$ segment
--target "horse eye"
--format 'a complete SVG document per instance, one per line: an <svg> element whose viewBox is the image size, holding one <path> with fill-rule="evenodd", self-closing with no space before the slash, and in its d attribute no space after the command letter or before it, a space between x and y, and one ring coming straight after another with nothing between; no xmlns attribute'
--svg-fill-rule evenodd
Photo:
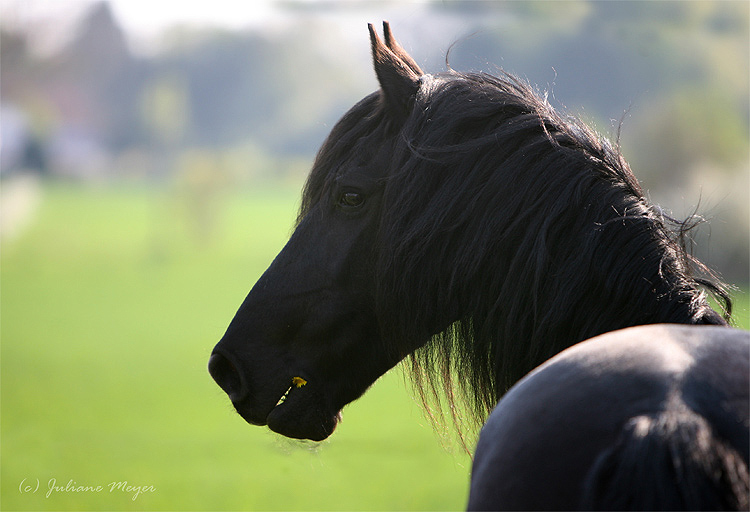
<svg viewBox="0 0 750 512"><path fill-rule="evenodd" d="M356 208L361 206L364 202L364 197L362 194L355 192L344 192L340 197L339 201L339 205L345 207L352 208Z"/></svg>

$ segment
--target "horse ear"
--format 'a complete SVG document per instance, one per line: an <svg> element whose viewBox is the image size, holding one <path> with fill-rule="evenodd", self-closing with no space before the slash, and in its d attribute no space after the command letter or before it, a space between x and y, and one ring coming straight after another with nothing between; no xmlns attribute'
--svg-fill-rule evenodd
<svg viewBox="0 0 750 512"><path fill-rule="evenodd" d="M368 24L370 34L373 60L376 74L381 87L383 99L388 111L400 118L406 115L411 100L414 96L419 86L419 78L424 74L416 63L397 42L393 36L388 22L383 22L385 44L381 40L371 24Z"/></svg>
<svg viewBox="0 0 750 512"><path fill-rule="evenodd" d="M413 59L398 43L395 39L390 28L389 22L383 21L383 28L386 46L403 62L416 74L417 78L424 74L418 65Z"/></svg>

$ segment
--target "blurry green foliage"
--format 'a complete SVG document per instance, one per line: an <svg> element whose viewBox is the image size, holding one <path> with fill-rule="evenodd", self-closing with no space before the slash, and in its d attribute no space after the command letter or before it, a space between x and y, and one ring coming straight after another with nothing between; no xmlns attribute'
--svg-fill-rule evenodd
<svg viewBox="0 0 750 512"><path fill-rule="evenodd" d="M750 144L750 134L745 116L734 108L735 104L720 89L685 88L659 100L654 105L650 105L648 117L640 117L636 126L627 126L626 143L631 150L630 164L648 178L650 186L657 188L668 188L670 184L684 180L686 170L703 165L712 164L719 170L730 172L746 163Z"/></svg>

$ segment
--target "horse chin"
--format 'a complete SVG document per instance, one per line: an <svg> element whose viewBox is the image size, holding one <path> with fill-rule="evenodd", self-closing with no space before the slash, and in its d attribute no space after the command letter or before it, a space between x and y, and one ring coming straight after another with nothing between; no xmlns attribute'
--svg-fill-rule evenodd
<svg viewBox="0 0 750 512"><path fill-rule="evenodd" d="M266 418L266 424L273 431L286 437L297 439L306 439L314 441L323 441L332 434L341 418L341 411L331 411L313 390L301 389L295 389L290 393L286 394L271 411Z"/></svg>

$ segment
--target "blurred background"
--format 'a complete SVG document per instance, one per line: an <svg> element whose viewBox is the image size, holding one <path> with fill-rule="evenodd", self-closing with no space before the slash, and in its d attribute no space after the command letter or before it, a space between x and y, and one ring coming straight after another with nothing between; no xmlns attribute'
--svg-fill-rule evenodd
<svg viewBox="0 0 750 512"><path fill-rule="evenodd" d="M746 2L526 2L273 0L192 2L125 0L0 0L0 289L2 474L0 506L5 510L75 509L220 510L460 509L465 505L470 459L448 441L449 434L433 431L397 370L387 375L366 396L345 410L343 425L325 446L289 445L264 430L244 424L204 370L210 353L244 296L290 235L300 189L315 153L334 123L351 105L378 87L370 63L366 23L389 20L397 38L427 73L445 71L448 48L450 66L456 70L511 71L549 93L551 104L583 119L614 140L619 136L624 154L651 199L679 219L696 213L706 220L694 233L693 252L736 287L737 323L748 328L747 288L750 281L750 5ZM102 492L46 491L51 481L105 486ZM137 495L105 487L124 480L156 489Z"/></svg>
<svg viewBox="0 0 750 512"><path fill-rule="evenodd" d="M29 169L37 175L86 181L143 180L152 183L181 182L203 196L223 187L285 181L300 182L329 128L351 104L377 86L369 62L365 22L389 18L409 51L430 72L444 71L446 50L454 43L449 62L454 69L494 71L504 68L551 92L554 103L593 124L614 139L621 121L624 153L653 200L680 217L698 210L712 225L698 236L696 252L732 282L748 283L748 7L746 2L530 2L468 2L435 0L418 2L258 0L243 6L227 1L181 3L162 1L2 0L2 178Z"/></svg>

